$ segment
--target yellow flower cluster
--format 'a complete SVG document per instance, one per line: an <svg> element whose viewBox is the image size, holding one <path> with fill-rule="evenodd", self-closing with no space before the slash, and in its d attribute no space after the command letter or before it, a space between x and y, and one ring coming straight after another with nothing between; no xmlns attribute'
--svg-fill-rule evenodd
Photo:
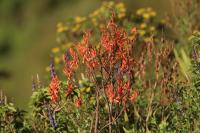
<svg viewBox="0 0 200 133"><path fill-rule="evenodd" d="M154 24L150 21L149 20L154 18L155 17L157 13L151 8L150 7L148 8L141 8L136 11L136 15L142 18L142 21L138 27L138 34L139 32L140 36L144 36L149 33L155 32L156 31L155 24ZM145 40L149 40L149 38L145 38Z"/></svg>
<svg viewBox="0 0 200 133"><path fill-rule="evenodd" d="M116 3L112 1L104 1L101 7L90 14L89 17L94 25L97 26L98 24L98 19L101 19L106 17L110 17L111 10L109 9L113 9L116 13L116 15L118 18L122 18L126 16L126 9L125 4L121 2L117 3ZM99 26L102 27L102 25Z"/></svg>
<svg viewBox="0 0 200 133"><path fill-rule="evenodd" d="M60 33L61 33L68 30L69 28L62 23L63 22L59 22L57 25L57 32Z"/></svg>
<svg viewBox="0 0 200 133"><path fill-rule="evenodd" d="M141 8L138 10L137 10L136 14L139 16L143 17L143 19L147 20L151 19L151 18L156 16L157 15L155 11L151 8L150 7L148 8Z"/></svg>
<svg viewBox="0 0 200 133"><path fill-rule="evenodd" d="M121 3L117 3L116 6L115 6L118 13L118 15L117 13L118 18L122 18L126 16L126 9L124 3L120 2Z"/></svg>

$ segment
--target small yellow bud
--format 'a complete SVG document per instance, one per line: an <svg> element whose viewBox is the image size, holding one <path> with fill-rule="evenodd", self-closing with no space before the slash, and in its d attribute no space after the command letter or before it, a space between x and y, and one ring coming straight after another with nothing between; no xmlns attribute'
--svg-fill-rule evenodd
<svg viewBox="0 0 200 133"><path fill-rule="evenodd" d="M52 49L52 53L57 53L61 50L60 49L59 47L55 47L53 48Z"/></svg>

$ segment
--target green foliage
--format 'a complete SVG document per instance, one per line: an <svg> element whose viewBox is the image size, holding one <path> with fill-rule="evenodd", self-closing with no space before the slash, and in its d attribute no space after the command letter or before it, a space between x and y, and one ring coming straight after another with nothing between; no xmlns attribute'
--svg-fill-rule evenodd
<svg viewBox="0 0 200 133"><path fill-rule="evenodd" d="M14 132L18 131L24 133L27 131L29 131L29 127L26 125L25 114L26 112L24 110L20 110L20 109L14 107L14 104L10 103L2 104L0 106L0 131L3 132Z"/></svg>

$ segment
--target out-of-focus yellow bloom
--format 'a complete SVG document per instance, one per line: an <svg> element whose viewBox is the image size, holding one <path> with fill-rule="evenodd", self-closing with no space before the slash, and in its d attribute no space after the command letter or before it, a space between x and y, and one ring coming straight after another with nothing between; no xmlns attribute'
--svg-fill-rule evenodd
<svg viewBox="0 0 200 133"><path fill-rule="evenodd" d="M64 50L65 50L71 47L73 44L72 42L69 42L61 46L61 49Z"/></svg>
<svg viewBox="0 0 200 133"><path fill-rule="evenodd" d="M99 12L99 10L95 10L91 15L90 17L93 18L93 17L98 16Z"/></svg>
<svg viewBox="0 0 200 133"><path fill-rule="evenodd" d="M158 14L154 11L153 11L149 13L151 14L150 15L153 17L154 17Z"/></svg>
<svg viewBox="0 0 200 133"><path fill-rule="evenodd" d="M86 90L86 92L90 92L91 90L91 88L89 86Z"/></svg>
<svg viewBox="0 0 200 133"><path fill-rule="evenodd" d="M200 31L196 30L195 30L191 33L196 34L200 34Z"/></svg>
<svg viewBox="0 0 200 133"><path fill-rule="evenodd" d="M155 27L153 26L152 26L148 29L152 32L155 31Z"/></svg>
<svg viewBox="0 0 200 133"><path fill-rule="evenodd" d="M95 97L94 96L90 97L90 101L89 99L90 104L95 104L96 100L95 102Z"/></svg>
<svg viewBox="0 0 200 133"><path fill-rule="evenodd" d="M109 8L114 6L114 2L113 1L105 2L107 1L103 2L103 6L106 7L108 7Z"/></svg>
<svg viewBox="0 0 200 133"><path fill-rule="evenodd" d="M145 9L146 8L141 8L137 10L136 13L136 14L140 16L141 15L144 13Z"/></svg>
<svg viewBox="0 0 200 133"><path fill-rule="evenodd" d="M55 64L59 64L61 60L59 57L55 57L54 60Z"/></svg>
<svg viewBox="0 0 200 133"><path fill-rule="evenodd" d="M145 29L147 26L147 24L146 23L142 23L140 26L141 29Z"/></svg>
<svg viewBox="0 0 200 133"><path fill-rule="evenodd" d="M80 28L80 24L76 24L71 30L73 31L71 32L75 32Z"/></svg>
<svg viewBox="0 0 200 133"><path fill-rule="evenodd" d="M53 49L52 47L52 51L51 49L52 53L54 53L54 54L59 52L60 50L60 48L58 47L54 47Z"/></svg>
<svg viewBox="0 0 200 133"><path fill-rule="evenodd" d="M48 72L50 71L50 67L48 66L44 69Z"/></svg>
<svg viewBox="0 0 200 133"><path fill-rule="evenodd" d="M60 33L68 30L68 27L64 26L64 24L60 22L57 24L57 32Z"/></svg>
<svg viewBox="0 0 200 133"><path fill-rule="evenodd" d="M105 7L101 7L99 10L99 14L98 15L101 13L103 13L107 10L106 9Z"/></svg>
<svg viewBox="0 0 200 133"><path fill-rule="evenodd" d="M116 4L116 8L120 9L121 8L125 8L125 7L124 3L120 2Z"/></svg>
<svg viewBox="0 0 200 133"><path fill-rule="evenodd" d="M75 23L81 23L85 21L86 19L86 17L84 17L76 16L75 19Z"/></svg>
<svg viewBox="0 0 200 133"><path fill-rule="evenodd" d="M80 92L85 92L86 88L80 88Z"/></svg>
<svg viewBox="0 0 200 133"><path fill-rule="evenodd" d="M143 16L143 18L147 20L151 17L149 13L145 13L141 16Z"/></svg>
<svg viewBox="0 0 200 133"><path fill-rule="evenodd" d="M138 31L141 36L144 36L146 33L146 31L144 30L140 30Z"/></svg>

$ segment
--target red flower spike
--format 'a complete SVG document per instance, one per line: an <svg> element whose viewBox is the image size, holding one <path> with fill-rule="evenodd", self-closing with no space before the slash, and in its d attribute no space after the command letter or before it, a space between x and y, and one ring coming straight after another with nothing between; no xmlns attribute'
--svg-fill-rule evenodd
<svg viewBox="0 0 200 133"><path fill-rule="evenodd" d="M129 61L126 56L123 56L122 60L121 69L122 73L123 72L128 70L128 65L129 67L128 61Z"/></svg>
<svg viewBox="0 0 200 133"><path fill-rule="evenodd" d="M65 96L67 96L65 97L69 96L69 94L73 91L73 87L72 83L69 83L67 89Z"/></svg>
<svg viewBox="0 0 200 133"><path fill-rule="evenodd" d="M49 86L49 90L51 97L52 102L57 102L58 100L58 91L60 82L57 76L54 76L51 81L50 85Z"/></svg>
<svg viewBox="0 0 200 133"><path fill-rule="evenodd" d="M73 74L73 72L69 67L68 68L66 64L63 71L63 72L69 80L72 76Z"/></svg>
<svg viewBox="0 0 200 133"><path fill-rule="evenodd" d="M109 102L111 102L112 103L115 97L115 94L113 89L113 85L111 84L109 85L107 85L106 91Z"/></svg>
<svg viewBox="0 0 200 133"><path fill-rule="evenodd" d="M71 69L75 69L74 70L78 68L78 56L76 52L71 48L70 49L70 55L71 55L73 59L70 64Z"/></svg>

